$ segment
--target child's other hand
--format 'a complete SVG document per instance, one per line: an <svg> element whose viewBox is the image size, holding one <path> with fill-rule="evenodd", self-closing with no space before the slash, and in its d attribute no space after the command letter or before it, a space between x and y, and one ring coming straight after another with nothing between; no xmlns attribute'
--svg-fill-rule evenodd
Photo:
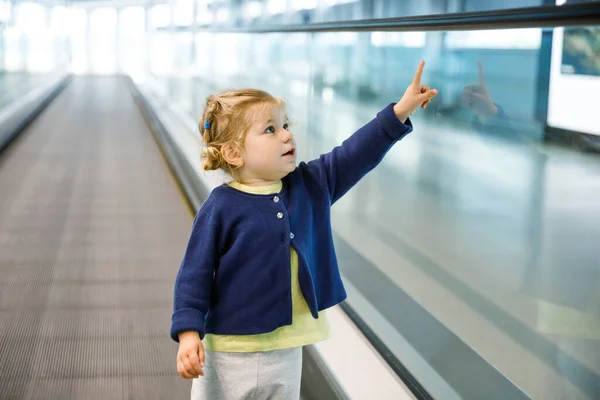
<svg viewBox="0 0 600 400"><path fill-rule="evenodd" d="M424 108L429 104L430 100L439 93L436 89L430 89L430 87L421 83L421 78L424 68L425 62L421 61L412 83L408 87L402 98L394 107L394 111L399 120L404 123L410 115L414 113L418 107Z"/></svg>
<svg viewBox="0 0 600 400"><path fill-rule="evenodd" d="M204 376L203 369L205 358L203 345L198 333L198 332L192 331L179 333L179 348L177 356L177 372L182 378L189 379L197 378L199 376Z"/></svg>

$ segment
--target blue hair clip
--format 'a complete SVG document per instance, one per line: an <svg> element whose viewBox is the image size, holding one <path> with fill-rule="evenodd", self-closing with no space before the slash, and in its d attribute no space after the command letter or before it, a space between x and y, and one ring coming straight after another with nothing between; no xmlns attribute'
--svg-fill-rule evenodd
<svg viewBox="0 0 600 400"><path fill-rule="evenodd" d="M211 125L212 124L208 121L204 121L204 129L209 129Z"/></svg>

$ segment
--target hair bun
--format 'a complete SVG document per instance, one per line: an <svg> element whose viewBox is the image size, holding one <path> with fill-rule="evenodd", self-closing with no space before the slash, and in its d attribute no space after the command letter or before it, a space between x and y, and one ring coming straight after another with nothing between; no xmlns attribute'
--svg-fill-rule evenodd
<svg viewBox="0 0 600 400"><path fill-rule="evenodd" d="M218 169L224 167L224 160L222 154L220 150L213 146L205 146L203 154L203 169L209 171Z"/></svg>

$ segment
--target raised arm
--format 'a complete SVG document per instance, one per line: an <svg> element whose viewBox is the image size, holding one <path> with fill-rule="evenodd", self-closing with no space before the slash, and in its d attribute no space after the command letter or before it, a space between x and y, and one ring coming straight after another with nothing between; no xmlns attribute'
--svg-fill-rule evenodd
<svg viewBox="0 0 600 400"><path fill-rule="evenodd" d="M333 204L370 171L379 164L394 143L401 139L412 131L412 124L409 118L418 107L425 108L429 103L430 99L437 95L437 90L432 90L427 86L420 83L425 62L421 62L412 82L398 103L389 105L377 114L375 118L357 131L340 145L336 147L329 153L322 155L317 159L299 167L320 181L321 186L327 190Z"/></svg>

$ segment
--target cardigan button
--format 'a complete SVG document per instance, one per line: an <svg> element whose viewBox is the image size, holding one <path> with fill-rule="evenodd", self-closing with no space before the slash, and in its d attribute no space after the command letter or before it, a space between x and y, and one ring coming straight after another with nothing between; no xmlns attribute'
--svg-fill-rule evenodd
<svg viewBox="0 0 600 400"><path fill-rule="evenodd" d="M277 218L280 219L284 218L283 217L283 213L282 212L278 212L277 214Z"/></svg>
<svg viewBox="0 0 600 400"><path fill-rule="evenodd" d="M295 236L294 233L291 232L290 235L290 239L294 239Z"/></svg>
<svg viewBox="0 0 600 400"><path fill-rule="evenodd" d="M273 199L274 202L277 203L279 202L280 198L277 196L276 195Z"/></svg>

